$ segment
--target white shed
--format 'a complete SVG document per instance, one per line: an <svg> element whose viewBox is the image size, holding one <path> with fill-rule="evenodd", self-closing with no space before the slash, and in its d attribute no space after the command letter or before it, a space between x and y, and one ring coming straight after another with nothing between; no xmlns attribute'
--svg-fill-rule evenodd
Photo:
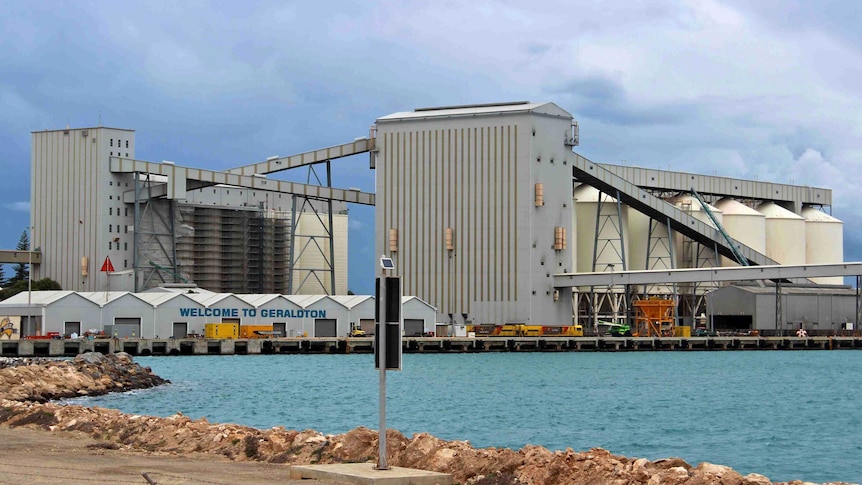
<svg viewBox="0 0 862 485"><path fill-rule="evenodd" d="M123 291L119 292L82 292L78 294L100 306L99 326L93 328L104 331L108 335L119 338L152 338L156 335L154 323L156 319L155 310L152 304L140 298L137 294Z"/></svg>
<svg viewBox="0 0 862 485"><path fill-rule="evenodd" d="M256 308L254 322L245 321L242 323L257 325L272 325L274 331L279 332L279 336L286 337L293 337L302 335L302 307L282 295L276 294L246 294L237 296Z"/></svg>
<svg viewBox="0 0 862 485"><path fill-rule="evenodd" d="M350 329L348 317L349 315L348 308L328 295L291 295L286 298L303 307L303 333L315 337L329 337L346 336Z"/></svg>
<svg viewBox="0 0 862 485"><path fill-rule="evenodd" d="M141 298L149 303L154 307L155 315L155 335L161 338L171 337L176 338L184 338L190 335L203 335L206 318L202 316L196 317L191 315L203 315L204 305L190 298L185 293L169 292L146 292L137 294Z"/></svg>
<svg viewBox="0 0 862 485"><path fill-rule="evenodd" d="M49 332L57 332L62 335L70 335L73 331L80 334L83 329L92 328L98 326L99 305L72 291L58 290L44 291L22 292L0 302L0 315L21 316L20 337L40 335L45 335Z"/></svg>
<svg viewBox="0 0 862 485"><path fill-rule="evenodd" d="M402 296L402 316L404 328L403 331L405 336L422 336L436 331L436 308L423 300L415 296Z"/></svg>
<svg viewBox="0 0 862 485"><path fill-rule="evenodd" d="M348 332L354 328L359 328L365 331L369 335L374 333L375 329L375 299L369 295L335 295L330 297L337 301L348 309Z"/></svg>

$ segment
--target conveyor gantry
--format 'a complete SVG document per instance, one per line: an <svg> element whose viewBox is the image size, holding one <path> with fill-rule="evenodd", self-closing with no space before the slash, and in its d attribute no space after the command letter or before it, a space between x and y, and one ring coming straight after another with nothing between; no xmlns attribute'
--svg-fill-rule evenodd
<svg viewBox="0 0 862 485"><path fill-rule="evenodd" d="M733 249L717 229L693 217L685 212L616 175L599 164L591 161L575 153L573 167L574 175L579 181L584 182L612 196L617 197L621 202L658 221L668 221L672 229L709 248L714 248L722 255L731 259L736 259ZM751 265L774 265L778 264L763 254L732 239L740 253Z"/></svg>

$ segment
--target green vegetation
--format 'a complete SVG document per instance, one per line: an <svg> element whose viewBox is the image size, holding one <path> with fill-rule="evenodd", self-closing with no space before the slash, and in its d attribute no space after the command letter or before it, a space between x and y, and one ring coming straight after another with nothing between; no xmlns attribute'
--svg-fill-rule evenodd
<svg viewBox="0 0 862 485"><path fill-rule="evenodd" d="M4 300L19 293L28 291L28 282L26 279L22 281L17 281L7 287L4 287L0 292L0 300ZM58 282L49 278L44 278L44 279L32 281L31 285L30 285L33 291L49 290L61 290L62 288Z"/></svg>

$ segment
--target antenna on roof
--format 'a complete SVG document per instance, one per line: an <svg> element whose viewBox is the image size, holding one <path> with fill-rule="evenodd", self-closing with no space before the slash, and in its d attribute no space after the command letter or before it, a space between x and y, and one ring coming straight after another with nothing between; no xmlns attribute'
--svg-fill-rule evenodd
<svg viewBox="0 0 862 485"><path fill-rule="evenodd" d="M102 127L102 123L101 112L99 112L99 122L98 126L101 127Z"/></svg>

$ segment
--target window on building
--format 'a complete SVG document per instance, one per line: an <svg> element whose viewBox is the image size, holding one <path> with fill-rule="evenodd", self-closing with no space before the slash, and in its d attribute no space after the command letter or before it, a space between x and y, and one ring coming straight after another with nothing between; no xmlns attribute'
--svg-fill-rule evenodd
<svg viewBox="0 0 862 485"><path fill-rule="evenodd" d="M109 186L112 186L113 184L113 182L111 181L109 181Z"/></svg>
<svg viewBox="0 0 862 485"><path fill-rule="evenodd" d="M128 216L128 207L126 207L124 211L124 214L127 218Z"/></svg>
<svg viewBox="0 0 862 485"><path fill-rule="evenodd" d="M109 248L107 249L111 250L112 248L112 244L113 244L110 240L109 242Z"/></svg>
<svg viewBox="0 0 862 485"><path fill-rule="evenodd" d="M129 146L129 142L127 139L125 142L125 148L128 148Z"/></svg>
<svg viewBox="0 0 862 485"><path fill-rule="evenodd" d="M109 229L109 233L112 232L112 226L110 223L108 227Z"/></svg>
<svg viewBox="0 0 862 485"><path fill-rule="evenodd" d="M128 267L128 263L126 259L124 259L124 268L127 268Z"/></svg>
<svg viewBox="0 0 862 485"><path fill-rule="evenodd" d="M113 156L113 152L110 152L110 156Z"/></svg>
<svg viewBox="0 0 862 485"><path fill-rule="evenodd" d="M109 200L113 200L113 196L111 195L109 195Z"/></svg>
<svg viewBox="0 0 862 485"><path fill-rule="evenodd" d="M113 141L115 140L111 139L110 140L110 146L114 147L113 146Z"/></svg>
<svg viewBox="0 0 862 485"><path fill-rule="evenodd" d="M126 250L127 252L128 248L128 243L126 242L124 242L124 250Z"/></svg>
<svg viewBox="0 0 862 485"><path fill-rule="evenodd" d="M125 226L125 231L123 232L128 233L128 225Z"/></svg>

